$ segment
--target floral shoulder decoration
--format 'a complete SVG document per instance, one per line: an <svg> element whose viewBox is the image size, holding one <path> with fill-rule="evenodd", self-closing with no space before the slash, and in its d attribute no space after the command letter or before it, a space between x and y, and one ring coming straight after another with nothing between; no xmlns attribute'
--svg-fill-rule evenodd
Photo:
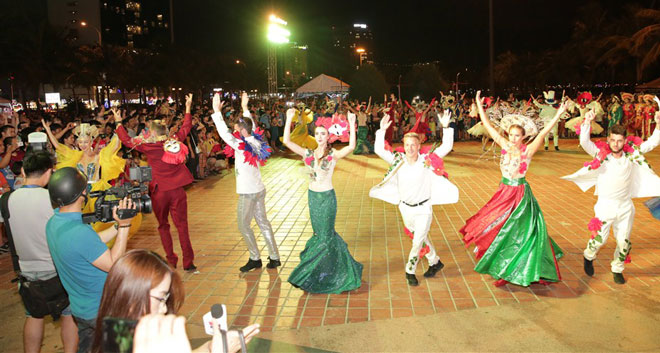
<svg viewBox="0 0 660 353"><path fill-rule="evenodd" d="M303 160L305 165L310 168L310 177L315 180L317 178L317 174L315 170L316 160L314 155L314 151L310 149L306 149L306 154ZM322 170L327 171L330 169L330 164L334 158L333 154L335 150L331 149L326 157L322 158L320 161L320 167Z"/></svg>
<svg viewBox="0 0 660 353"><path fill-rule="evenodd" d="M649 164L643 156L640 150L640 147L642 140L639 136L629 135L626 139L623 149L624 155L634 163L641 165ZM612 152L608 144L604 141L596 141L595 144L599 151L592 161L586 162L584 163L584 167L586 167L590 170L594 170L599 168L603 162L607 160L611 152Z"/></svg>
<svg viewBox="0 0 660 353"><path fill-rule="evenodd" d="M242 141L239 144L238 149L242 151L246 162L255 167L265 165L266 161L270 156L272 152L271 148L265 141L263 136L264 132L261 128L256 128L251 135L260 143L257 145L252 145L236 130L232 135L236 138ZM227 158L234 157L234 149L226 143L223 151Z"/></svg>
<svg viewBox="0 0 660 353"><path fill-rule="evenodd" d="M439 147L439 143L435 143L431 146L425 145L421 146L419 153L424 155L425 153L424 166L430 169L434 173L439 176L443 176L449 180L449 176L444 167L444 163L443 159L434 153L435 148ZM394 155L394 161L385 174L387 175L399 165L403 160L405 152L402 146L400 146L393 149L391 145L385 140L385 150L392 152Z"/></svg>

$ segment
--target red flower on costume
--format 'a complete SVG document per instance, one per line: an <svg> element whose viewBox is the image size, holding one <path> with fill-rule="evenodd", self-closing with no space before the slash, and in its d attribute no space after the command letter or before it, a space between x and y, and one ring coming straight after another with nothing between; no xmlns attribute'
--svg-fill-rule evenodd
<svg viewBox="0 0 660 353"><path fill-rule="evenodd" d="M424 243L422 248L420 249L419 253L419 257L423 257L425 255L430 252L430 247L427 245L429 244ZM409 236L409 238L412 240L414 238L414 234L408 228L404 227L404 233Z"/></svg>
<svg viewBox="0 0 660 353"><path fill-rule="evenodd" d="M591 93L589 92L582 92L579 96L578 94L577 100L578 104L582 107L584 107L588 104L593 100L593 97Z"/></svg>
<svg viewBox="0 0 660 353"><path fill-rule="evenodd" d="M631 258L630 253L628 253L624 261L624 263L631 263Z"/></svg>
<svg viewBox="0 0 660 353"><path fill-rule="evenodd" d="M592 231L591 239L595 239L594 238L601 229L603 224L603 222L599 219L597 217L593 217L588 224L588 230Z"/></svg>
<svg viewBox="0 0 660 353"><path fill-rule="evenodd" d="M599 159L596 158L589 162L585 162L584 165L585 167L589 167L589 169L596 169L600 167L601 163Z"/></svg>
<svg viewBox="0 0 660 353"><path fill-rule="evenodd" d="M502 155L506 155L507 153L508 152L504 149L502 149L501 152Z"/></svg>
<svg viewBox="0 0 660 353"><path fill-rule="evenodd" d="M640 137L634 135L630 135L626 137L626 142L631 142L636 146L640 146L643 141L642 140Z"/></svg>
<svg viewBox="0 0 660 353"><path fill-rule="evenodd" d="M634 152L634 148L628 144L624 144L623 149L624 152L627 153L632 153Z"/></svg>
<svg viewBox="0 0 660 353"><path fill-rule="evenodd" d="M309 166L311 166L311 165L314 160L314 156L312 155L304 159L305 164Z"/></svg>
<svg viewBox="0 0 660 353"><path fill-rule="evenodd" d="M521 164L520 162L519 172L520 174L524 174L526 172L527 168L528 167L526 162L522 162Z"/></svg>
<svg viewBox="0 0 660 353"><path fill-rule="evenodd" d="M434 153L429 153L426 157L424 162L425 166L430 167L431 167L432 170L436 175L443 176L448 179L448 174L446 171L445 172L443 159Z"/></svg>
<svg viewBox="0 0 660 353"><path fill-rule="evenodd" d="M327 158L326 158L328 162L331 162L333 158L332 156L327 156Z"/></svg>

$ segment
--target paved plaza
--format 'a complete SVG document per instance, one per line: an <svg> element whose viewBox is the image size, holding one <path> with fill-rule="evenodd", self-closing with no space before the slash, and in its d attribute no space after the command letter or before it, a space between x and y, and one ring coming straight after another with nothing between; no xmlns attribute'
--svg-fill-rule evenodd
<svg viewBox="0 0 660 353"><path fill-rule="evenodd" d="M252 350L290 350L297 345L335 351L434 351L517 350L634 351L660 351L660 222L652 218L642 199L633 200L637 211L632 236L632 261L625 270L627 282L624 286L613 283L609 265L615 246L613 238L604 246L595 264L596 275L590 279L582 271L582 252L590 235L586 225L593 216L593 206L596 200L592 189L583 194L575 184L558 178L576 172L590 157L578 148L576 140L561 140L561 151L540 151L534 156L527 179L543 211L550 235L564 251L565 257L560 260L561 282L547 286L534 284L527 288L511 285L495 288L491 277L473 272L475 261L472 250L464 246L458 231L467 219L489 200L499 183L498 151L482 154L480 142L458 142L444 161L451 180L460 189L460 201L455 204L435 207L430 237L446 267L434 278L427 279L421 276L427 265L424 259L416 272L421 285L411 288L405 283L404 266L412 243L405 234L397 207L369 197L369 189L381 180L388 166L376 156L351 156L339 162L335 170L334 183L338 201L336 229L346 242L353 256L364 265L362 288L349 293L326 295L307 294L291 286L286 280L299 261L299 254L313 233L307 206L307 174L301 160L288 153L273 156L261 171L267 190L266 205L279 247L282 265L278 270L262 269L242 275L238 270L248 259L247 249L237 229L235 176L228 172L196 183L188 189L189 225L199 274L182 273L186 292L185 303L180 313L188 317L188 330L194 344L204 338L202 316L216 303L227 304L230 325L240 327L254 322L261 323L260 340L251 345ZM0 259L0 351L17 352L22 350L23 309L17 292L9 256L5 254ZM129 240L128 248L147 248L163 254L153 214L144 218L140 232ZM48 323L44 348L45 352L61 350L58 324ZM652 166L660 166L660 149L646 156ZM268 254L265 244L258 235L263 261ZM176 253L181 253L175 239Z"/></svg>

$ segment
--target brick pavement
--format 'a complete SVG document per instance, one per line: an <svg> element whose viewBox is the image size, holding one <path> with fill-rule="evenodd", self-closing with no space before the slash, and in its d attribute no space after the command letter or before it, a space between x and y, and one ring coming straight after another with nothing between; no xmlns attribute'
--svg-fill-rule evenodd
<svg viewBox="0 0 660 353"><path fill-rule="evenodd" d="M228 308L230 325L241 326L258 321L266 331L436 314L444 312L543 300L554 297L567 298L619 290L647 290L659 283L660 261L660 223L652 218L640 199L635 200L637 214L632 236L632 260L625 272L628 283L624 286L614 285L608 268L615 242L607 242L595 264L596 276L589 279L582 271L582 251L589 237L586 224L593 215L593 189L583 194L574 184L558 178L576 171L590 157L577 148L577 140L561 140L560 152L540 152L534 157L527 178L544 213L549 232L566 254L560 263L563 282L546 286L534 284L527 288L510 285L499 288L493 287L491 278L474 272L474 253L463 245L457 229L493 195L500 178L499 168L492 152L481 157L480 143L461 141L444 161L451 179L461 190L458 204L434 206L434 220L429 234L446 267L435 278L425 279L420 275L427 267L423 260L418 273L420 287L408 287L404 275L404 264L412 242L403 232L403 225L396 207L368 196L370 187L381 180L387 164L375 156L351 156L339 162L335 170L334 183L338 201L336 230L347 243L352 254L364 267L362 288L349 293L326 295L307 294L291 286L286 280L299 261L299 254L312 233L307 207L307 178L302 162L291 155L277 155L261 170L267 189L266 205L279 247L283 265L278 271L263 269L242 276L237 269L248 260L248 253L236 225L236 209L235 179L232 173L210 178L192 186L188 191L190 232L200 274L183 274L187 298L181 312L188 317L190 337L204 337L201 318L214 303L225 303ZM155 218L151 215L146 217L139 233L129 241L129 248L149 248L162 254ZM13 277L7 255L0 258L0 298L10 302L19 302L15 286L8 281ZM654 151L646 156L652 165L660 164L660 151ZM267 247L258 235L263 260L267 258Z"/></svg>

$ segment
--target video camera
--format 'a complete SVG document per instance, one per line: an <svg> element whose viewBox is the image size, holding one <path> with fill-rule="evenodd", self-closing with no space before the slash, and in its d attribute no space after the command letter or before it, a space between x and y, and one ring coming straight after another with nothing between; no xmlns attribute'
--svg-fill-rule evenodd
<svg viewBox="0 0 660 353"><path fill-rule="evenodd" d="M105 190L92 192L89 196L93 198L96 197L94 212L83 214L83 223L105 222L105 223L114 221L113 214L113 208L119 205L119 202L126 197L130 198L135 206L135 209L118 209L117 214L120 219L127 219L133 217L139 213L152 213L152 205L151 200L147 193L148 191L148 182L152 180L151 171L151 167L131 167L129 170L129 178L132 182L119 186L115 186Z"/></svg>

